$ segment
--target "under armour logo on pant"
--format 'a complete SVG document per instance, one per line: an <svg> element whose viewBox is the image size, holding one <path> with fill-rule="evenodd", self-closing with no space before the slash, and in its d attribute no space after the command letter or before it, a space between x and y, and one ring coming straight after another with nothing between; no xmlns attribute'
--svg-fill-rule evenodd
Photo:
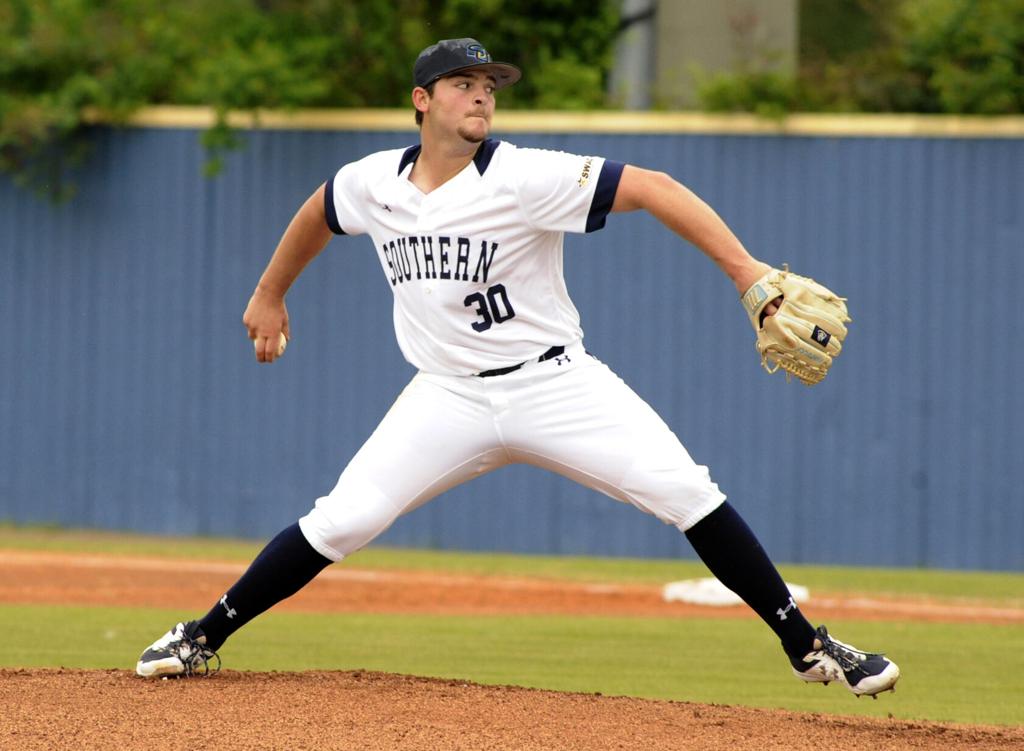
<svg viewBox="0 0 1024 751"><path fill-rule="evenodd" d="M570 356L564 355L566 356L560 356L555 358L556 363L560 366L563 364L563 360L566 362L571 362Z"/></svg>
<svg viewBox="0 0 1024 751"><path fill-rule="evenodd" d="M777 613L782 621L787 620L787 615L788 611L792 609L796 609L796 604L791 595L789 598L789 604L783 609L777 609Z"/></svg>
<svg viewBox="0 0 1024 751"><path fill-rule="evenodd" d="M233 619L237 613L235 609L228 606L226 593L219 601L221 605L223 605L227 612L227 616L229 619Z"/></svg>

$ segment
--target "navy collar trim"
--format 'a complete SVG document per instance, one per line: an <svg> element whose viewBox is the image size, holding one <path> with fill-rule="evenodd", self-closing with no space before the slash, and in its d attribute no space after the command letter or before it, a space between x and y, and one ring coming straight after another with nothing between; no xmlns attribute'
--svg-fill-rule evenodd
<svg viewBox="0 0 1024 751"><path fill-rule="evenodd" d="M489 165L494 154L501 141L494 139L486 139L481 144L473 160L480 175L483 176Z"/></svg>
<svg viewBox="0 0 1024 751"><path fill-rule="evenodd" d="M485 139L480 145L473 159L473 161L478 171L481 176L485 173L491 161L496 150L501 142L495 139ZM418 144L406 149L401 158L397 172L400 176L408 165L415 163L421 152L422 146Z"/></svg>
<svg viewBox="0 0 1024 751"><path fill-rule="evenodd" d="M414 163L418 157L421 151L421 145L417 144L406 149L401 158L398 168L398 175L401 175L405 168L410 164Z"/></svg>

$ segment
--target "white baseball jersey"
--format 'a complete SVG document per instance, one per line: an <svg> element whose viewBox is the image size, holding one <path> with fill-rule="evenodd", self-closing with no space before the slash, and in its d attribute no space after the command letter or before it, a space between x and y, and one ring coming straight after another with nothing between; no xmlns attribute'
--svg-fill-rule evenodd
<svg viewBox="0 0 1024 751"><path fill-rule="evenodd" d="M588 232L604 227L624 165L601 158L528 148L490 139L482 143L473 161L454 177L426 195L408 179L421 147L377 152L341 168L327 184L325 207L329 226L336 234L370 234L394 297L394 326L403 357L423 372L461 376L511 366L537 357L553 346L570 344L583 338L579 315L568 294L563 275L563 233Z"/></svg>

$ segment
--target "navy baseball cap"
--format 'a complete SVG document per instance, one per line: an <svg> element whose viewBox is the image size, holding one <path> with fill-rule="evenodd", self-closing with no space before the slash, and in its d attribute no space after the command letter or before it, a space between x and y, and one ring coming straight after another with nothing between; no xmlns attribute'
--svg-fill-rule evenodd
<svg viewBox="0 0 1024 751"><path fill-rule="evenodd" d="M463 70L482 69L494 76L496 83L495 88L500 89L515 83L523 76L520 69L508 63L494 62L482 44L471 38L442 40L426 48L419 54L414 67L414 85L420 87L425 87L443 77Z"/></svg>

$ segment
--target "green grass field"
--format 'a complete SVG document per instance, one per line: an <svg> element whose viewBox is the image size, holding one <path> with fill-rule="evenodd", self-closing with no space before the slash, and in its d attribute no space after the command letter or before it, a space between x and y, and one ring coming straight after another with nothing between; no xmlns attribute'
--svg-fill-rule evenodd
<svg viewBox="0 0 1024 751"><path fill-rule="evenodd" d="M837 637L866 648L884 648L900 665L904 675L895 694L857 701L840 686L807 686L792 677L771 633L760 621L721 618L675 619L630 617L350 615L267 613L243 629L220 651L227 668L242 670L364 669L612 695L788 708L793 710L970 723L1024 725L1024 626L842 620L828 624ZM10 605L0 606L0 667L132 668L140 650L184 614L154 609ZM662 582L706 573L701 565L688 562L466 554L370 549L353 558L352 566L507 574L594 581ZM1020 606L1024 575L792 566L783 568L787 578L815 589L970 600L991 605ZM223 540L184 540L0 526L0 549L37 549L248 560L261 543Z"/></svg>

